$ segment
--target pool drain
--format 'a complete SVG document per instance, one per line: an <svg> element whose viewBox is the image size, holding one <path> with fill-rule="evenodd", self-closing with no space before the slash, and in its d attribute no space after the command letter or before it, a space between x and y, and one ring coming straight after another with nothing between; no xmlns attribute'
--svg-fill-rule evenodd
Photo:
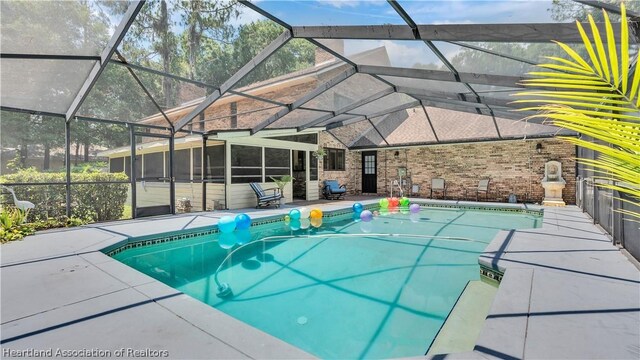
<svg viewBox="0 0 640 360"><path fill-rule="evenodd" d="M305 325L308 321L307 317L303 316L301 316L297 319L297 323L300 325Z"/></svg>

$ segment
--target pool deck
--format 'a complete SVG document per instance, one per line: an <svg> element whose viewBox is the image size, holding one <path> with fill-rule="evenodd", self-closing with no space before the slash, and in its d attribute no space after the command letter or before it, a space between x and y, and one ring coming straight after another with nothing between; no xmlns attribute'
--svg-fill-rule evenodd
<svg viewBox="0 0 640 360"><path fill-rule="evenodd" d="M39 233L23 240L0 246L1 328L2 358L15 357L9 350L70 350L94 349L107 350L115 357L120 349L134 349L153 354L149 349L167 351L170 358L312 358L309 354L185 295L104 255L100 250L134 237L214 225L221 216L240 211L211 212L149 218ZM640 271L579 208L569 206L561 208L545 208L543 228L500 232L479 259L481 263L505 274L474 350L466 353L439 355L434 358L579 358L640 359ZM247 212L255 219L285 213L289 208ZM327 211L351 206L352 200L313 205ZM452 201L433 201L433 203L457 204Z"/></svg>

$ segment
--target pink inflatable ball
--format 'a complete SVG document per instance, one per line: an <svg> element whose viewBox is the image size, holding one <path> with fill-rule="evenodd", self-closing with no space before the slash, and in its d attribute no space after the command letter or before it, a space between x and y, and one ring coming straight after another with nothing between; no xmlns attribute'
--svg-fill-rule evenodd
<svg viewBox="0 0 640 360"><path fill-rule="evenodd" d="M415 203L410 205L410 211L412 214L421 212L420 211L420 205Z"/></svg>
<svg viewBox="0 0 640 360"><path fill-rule="evenodd" d="M373 215L371 211L367 210L363 210L360 215L360 219L364 222L369 222L373 219Z"/></svg>
<svg viewBox="0 0 640 360"><path fill-rule="evenodd" d="M389 207L397 207L399 204L399 200L395 197L393 197L389 199Z"/></svg>

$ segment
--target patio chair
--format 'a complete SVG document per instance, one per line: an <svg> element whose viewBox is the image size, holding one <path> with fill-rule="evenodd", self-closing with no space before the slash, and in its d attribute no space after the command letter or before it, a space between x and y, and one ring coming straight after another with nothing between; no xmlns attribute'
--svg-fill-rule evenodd
<svg viewBox="0 0 640 360"><path fill-rule="evenodd" d="M435 178L431 180L431 183L430 198L433 198L433 192L436 191L442 191L443 193L443 199L446 199L446 184L444 179L440 178Z"/></svg>
<svg viewBox="0 0 640 360"><path fill-rule="evenodd" d="M255 193L257 198L257 204L256 208L263 206L269 206L273 204L277 209L279 206L279 201L283 196L280 192L279 188L273 188L263 189L259 183L253 182L249 184ZM268 190L273 190L273 194L268 194L264 191L270 191Z"/></svg>
<svg viewBox="0 0 640 360"><path fill-rule="evenodd" d="M479 201L480 193L484 192L485 196L485 197L484 201L488 201L488 193L489 189L490 179L481 179L478 184L478 185L476 189L476 201ZM465 199L467 199L467 192L465 189Z"/></svg>
<svg viewBox="0 0 640 360"><path fill-rule="evenodd" d="M339 185L337 180L324 180L323 185L323 195L326 200L333 199L339 199L343 197L346 193L346 185Z"/></svg>

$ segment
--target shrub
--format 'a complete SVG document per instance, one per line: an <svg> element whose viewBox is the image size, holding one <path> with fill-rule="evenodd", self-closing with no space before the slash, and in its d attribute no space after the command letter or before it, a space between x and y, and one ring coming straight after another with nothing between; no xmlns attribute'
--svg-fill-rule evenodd
<svg viewBox="0 0 640 360"><path fill-rule="evenodd" d="M73 218L78 218L88 221L106 221L119 219L123 212L127 196L128 184L98 184L94 182L109 181L127 181L128 177L123 173L108 173L84 172L71 174L71 182L83 182L83 184L71 185L71 209ZM30 201L36 205L29 213L28 221L46 221L51 218L57 219L66 218L66 198L65 173L55 172L47 173L39 172L32 168L21 170L14 174L0 176L0 183L26 183L30 185L13 186L17 199ZM11 204L13 201L9 193L3 202ZM36 185L39 183L56 183L53 185Z"/></svg>
<svg viewBox="0 0 640 360"><path fill-rule="evenodd" d="M34 228L29 224L24 224L24 221L27 214L19 209L13 208L3 208L0 212L0 242L3 243L22 239L24 236L29 235L35 232Z"/></svg>

